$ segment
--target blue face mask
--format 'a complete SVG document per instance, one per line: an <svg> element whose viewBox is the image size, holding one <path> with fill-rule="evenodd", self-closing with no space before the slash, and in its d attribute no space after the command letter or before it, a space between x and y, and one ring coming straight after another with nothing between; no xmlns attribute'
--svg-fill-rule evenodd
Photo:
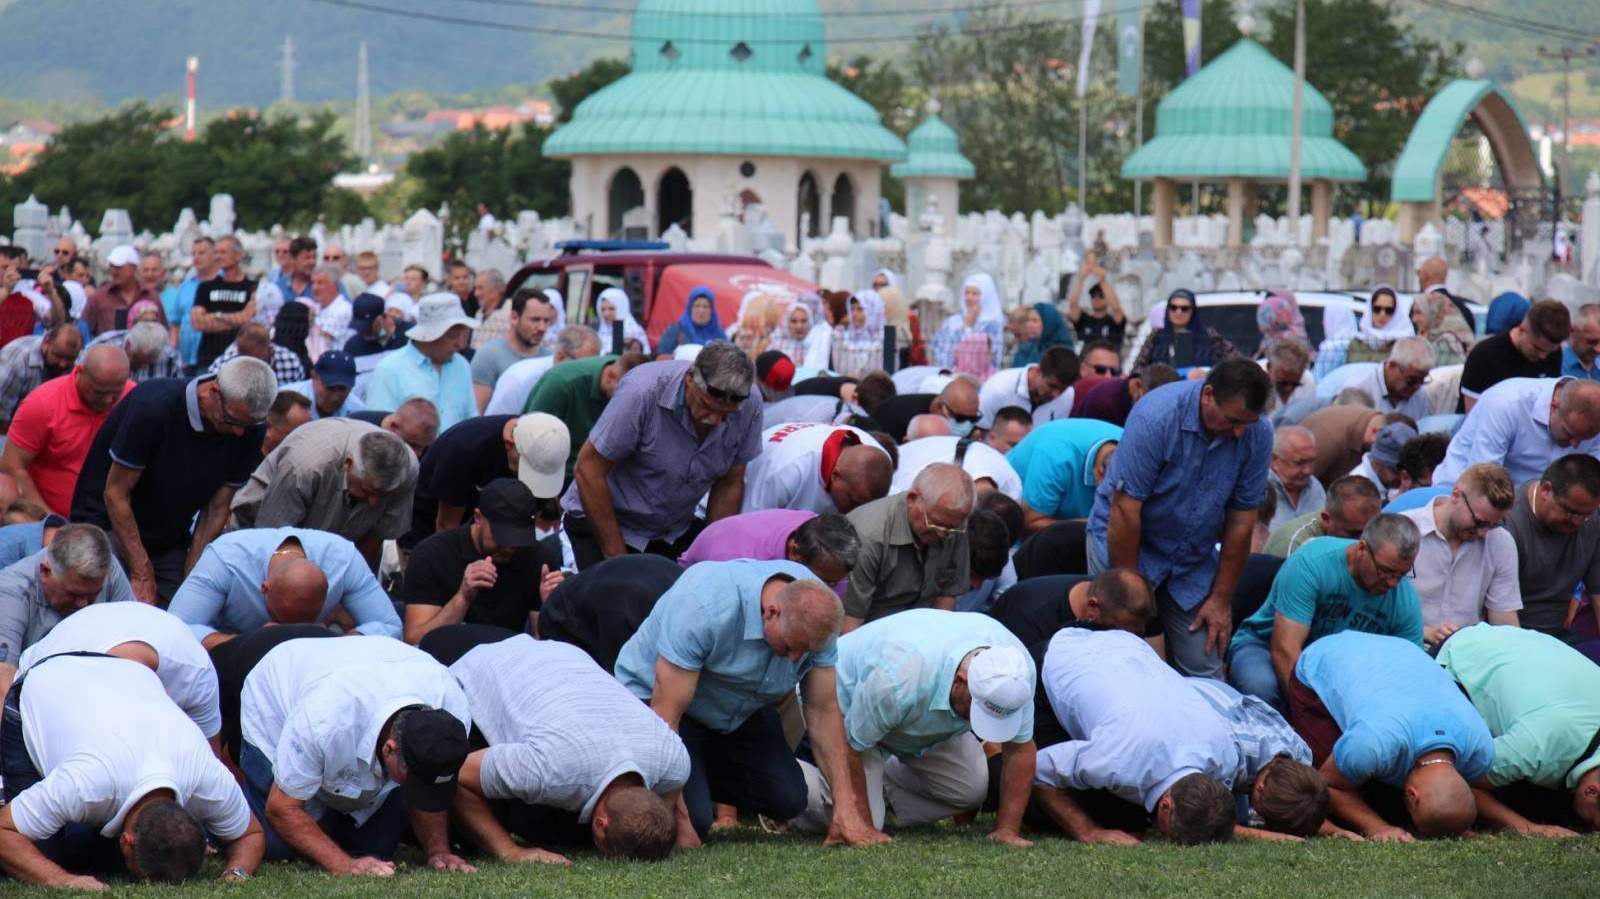
<svg viewBox="0 0 1600 899"><path fill-rule="evenodd" d="M951 419L949 424L952 436L962 439L967 438L974 429L975 423L970 421L960 421Z"/></svg>

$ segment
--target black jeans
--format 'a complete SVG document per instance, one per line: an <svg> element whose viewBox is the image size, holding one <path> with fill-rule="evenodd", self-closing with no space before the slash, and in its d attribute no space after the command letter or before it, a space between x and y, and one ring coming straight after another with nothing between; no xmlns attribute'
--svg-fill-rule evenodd
<svg viewBox="0 0 1600 899"><path fill-rule="evenodd" d="M725 803L784 822L799 815L806 808L807 790L804 775L787 742L778 712L770 705L757 711L735 730L725 733L713 730L686 715L680 720L679 733L691 759L691 772L682 794L691 821L697 833L704 838L714 818L714 803Z"/></svg>
<svg viewBox="0 0 1600 899"><path fill-rule="evenodd" d="M586 516L569 512L563 518L563 528L571 545L577 567L581 571L605 559L599 543L588 523ZM707 523L701 519L693 519L687 531L676 540L669 542L659 539L650 540L643 552L667 557L675 561L685 552Z"/></svg>

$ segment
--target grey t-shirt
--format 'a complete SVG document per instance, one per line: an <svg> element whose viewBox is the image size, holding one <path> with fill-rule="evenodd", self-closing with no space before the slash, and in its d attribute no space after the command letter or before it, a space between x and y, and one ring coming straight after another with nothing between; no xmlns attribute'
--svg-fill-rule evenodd
<svg viewBox="0 0 1600 899"><path fill-rule="evenodd" d="M1530 484L1523 484L1518 489L1518 498L1503 523L1515 541L1518 555L1518 572L1524 604L1519 616L1521 627L1554 635L1562 630L1569 602L1578 583L1584 583L1589 593L1600 592L1600 517L1589 519L1578 531L1568 534L1553 533L1539 525L1534 517L1528 497Z"/></svg>
<svg viewBox="0 0 1600 899"><path fill-rule="evenodd" d="M476 350L471 365L471 376L473 383L493 387L504 372L516 363L537 354L521 355L510 346L508 338L503 337L493 340Z"/></svg>

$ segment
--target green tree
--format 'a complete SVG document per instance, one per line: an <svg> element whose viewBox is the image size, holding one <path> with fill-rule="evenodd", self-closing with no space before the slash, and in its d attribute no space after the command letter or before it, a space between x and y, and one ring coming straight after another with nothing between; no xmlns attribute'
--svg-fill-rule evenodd
<svg viewBox="0 0 1600 899"><path fill-rule="evenodd" d="M135 103L99 120L65 126L29 169L5 181L4 203L19 202L31 193L52 208L67 204L78 218L95 228L107 208L127 208L136 226L160 230L172 222L194 189L189 167L176 165L180 144L172 139L168 127L173 111Z"/></svg>
<svg viewBox="0 0 1600 899"><path fill-rule="evenodd" d="M335 133L337 119L332 112L321 111L304 121L284 116L268 118L251 114L220 118L210 123L193 147L198 158L192 169L200 180L198 197L190 202L204 205L211 194L225 192L233 195L240 227L263 230L278 222L291 226L306 226L322 214L332 191L332 178L358 164L342 137ZM341 197L336 223L363 216L358 196Z"/></svg>
<svg viewBox="0 0 1600 899"><path fill-rule="evenodd" d="M467 215L481 201L503 216L521 209L536 209L546 216L565 215L569 204L568 184L571 166L565 161L544 157L541 146L552 130L525 122L519 131L486 129L480 124L470 131L453 132L439 145L410 156L404 174L415 183L409 198L415 205L436 208L447 201L458 214L452 217L452 240L461 241L475 219Z"/></svg>
<svg viewBox="0 0 1600 899"><path fill-rule="evenodd" d="M1178 0L1163 0L1148 7L1145 23L1144 88L1158 99L1187 77L1185 65L1181 7ZM1237 9L1231 0L1204 0L1201 9L1201 66L1230 48L1240 37ZM1147 137L1151 132L1150 128L1154 113L1153 104L1147 102Z"/></svg>
<svg viewBox="0 0 1600 899"><path fill-rule="evenodd" d="M573 112L584 99L626 75L632 70L628 61L612 58L602 58L593 61L581 70L567 77L552 79L549 83L549 89L558 106L557 122L562 123L570 122Z"/></svg>

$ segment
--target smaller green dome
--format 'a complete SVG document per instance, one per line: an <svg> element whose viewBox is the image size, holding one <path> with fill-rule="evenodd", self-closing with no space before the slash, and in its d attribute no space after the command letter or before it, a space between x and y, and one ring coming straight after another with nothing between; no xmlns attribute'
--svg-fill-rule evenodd
<svg viewBox="0 0 1600 899"><path fill-rule="evenodd" d="M969 179L975 176L976 170L974 164L960 153L958 134L940 118L937 103L930 103L929 116L907 136L908 155L905 162L891 166L891 174L899 178L922 177L941 177Z"/></svg>

